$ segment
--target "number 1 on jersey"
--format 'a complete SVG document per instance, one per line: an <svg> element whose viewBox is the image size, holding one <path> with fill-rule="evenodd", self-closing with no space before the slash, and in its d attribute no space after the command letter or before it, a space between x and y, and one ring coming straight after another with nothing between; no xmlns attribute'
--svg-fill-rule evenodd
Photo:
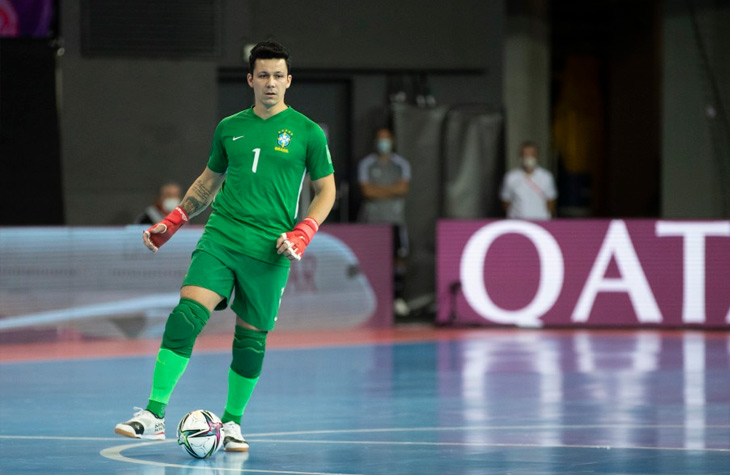
<svg viewBox="0 0 730 475"><path fill-rule="evenodd" d="M254 159L252 169L252 173L256 173L261 149L260 148L256 148L252 150L254 153Z"/></svg>

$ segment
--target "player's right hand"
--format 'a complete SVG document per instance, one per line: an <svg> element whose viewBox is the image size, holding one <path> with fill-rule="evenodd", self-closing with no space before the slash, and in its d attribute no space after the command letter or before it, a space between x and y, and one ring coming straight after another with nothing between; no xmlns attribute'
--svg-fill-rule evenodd
<svg viewBox="0 0 730 475"><path fill-rule="evenodd" d="M160 247L169 240L176 231L189 220L188 214L182 208L178 206L160 222L152 226L143 232L143 242L145 246L153 252L157 252Z"/></svg>

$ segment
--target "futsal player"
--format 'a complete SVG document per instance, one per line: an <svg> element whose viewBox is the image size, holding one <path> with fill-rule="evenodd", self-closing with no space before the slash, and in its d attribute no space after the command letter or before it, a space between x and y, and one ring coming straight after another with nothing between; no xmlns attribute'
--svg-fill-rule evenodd
<svg viewBox="0 0 730 475"><path fill-rule="evenodd" d="M146 408L138 410L129 421L115 425L115 433L134 438L165 439L165 410L176 384L186 369L196 338L208 320L212 311L224 309L233 293L232 309L237 315L228 380L227 402L221 419L224 424L223 450L245 452L249 447L241 433L241 419L261 372L268 332L274 328L281 299L288 278L290 261L299 259L333 206L335 195L333 166L323 131L317 124L285 104L284 96L292 81L288 51L276 42L261 42L252 49L249 60L248 84L254 91L254 106L222 120L216 128L207 167L191 186L179 206L166 217L143 233L144 245L155 252L183 225L213 202L213 210L194 252L180 291L180 301L168 317L154 369L151 393ZM303 220L297 223L298 200L306 172L310 174L315 195Z"/></svg>

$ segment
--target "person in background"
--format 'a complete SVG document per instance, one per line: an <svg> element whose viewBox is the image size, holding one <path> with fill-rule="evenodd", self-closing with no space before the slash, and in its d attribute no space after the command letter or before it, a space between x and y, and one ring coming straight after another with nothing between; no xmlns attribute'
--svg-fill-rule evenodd
<svg viewBox="0 0 730 475"><path fill-rule="evenodd" d="M361 160L358 171L358 179L365 202L362 208L360 220L366 223L378 224L383 223L392 225L394 236L394 276L395 308L396 314L405 315L410 311L403 297L403 292L405 273L405 262L408 255L408 237L405 219L405 197L408 193L411 176L411 168L407 160L393 151L394 135L389 128L379 128L375 135L375 151Z"/></svg>
<svg viewBox="0 0 730 475"><path fill-rule="evenodd" d="M549 171L539 166L538 161L538 148L534 142L526 141L520 146L520 153L521 167L510 171L505 175L501 191L501 199L508 218L517 219L531 219L536 220L549 219L555 215L555 208L557 193L553 177Z"/></svg>
<svg viewBox="0 0 730 475"><path fill-rule="evenodd" d="M146 208L143 213L135 219L134 224L152 224L160 222L164 217L175 209L180 203L182 199L182 188L177 183L169 182L162 185L159 189L158 195L154 203Z"/></svg>

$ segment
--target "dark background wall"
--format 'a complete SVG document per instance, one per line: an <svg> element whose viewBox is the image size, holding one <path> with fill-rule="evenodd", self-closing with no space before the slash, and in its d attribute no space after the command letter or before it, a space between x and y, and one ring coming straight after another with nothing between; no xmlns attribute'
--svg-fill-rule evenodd
<svg viewBox="0 0 730 475"><path fill-rule="evenodd" d="M504 1L388 2L282 1L272 6L259 0L172 0L165 2L134 0L66 0L58 3L58 27L47 40L0 39L0 151L4 163L2 224L126 224L152 200L160 182L175 180L186 186L204 167L213 130L218 119L251 104L243 58L246 47L266 37L280 40L292 49L294 81L289 103L328 127L337 168L337 181L345 192L332 219L354 220L359 198L354 182L357 161L371 150L373 129L387 121L387 107L391 94L402 88L412 103L422 78L440 105L479 103L504 108L503 84L517 84L530 94L521 106L504 111L510 122L537 125L534 138L549 137L548 124L526 120L531 101L545 102L546 80L558 91L563 78L562 59L574 53L593 55L599 63L603 144L584 160L595 161L590 214L602 216L727 217L730 178L729 73L730 3L723 0L677 0L633 1L525 0L520 2L522 15L532 12L540 33L517 32L547 46L517 52L526 55L521 71L503 68L513 32L508 28L510 13ZM550 78L537 67L529 55L550 51ZM146 28L156 18L165 28ZM41 137L32 133L37 127L49 131ZM417 168L419 157L408 157ZM150 31L166 38L150 38Z"/></svg>
<svg viewBox="0 0 730 475"><path fill-rule="evenodd" d="M583 147L585 151L583 171L585 175L572 182L561 166L558 173L562 201L574 206L584 206L588 216L654 217L659 215L660 206L661 120L660 98L661 94L661 7L658 2L620 0L604 2L585 2L578 0L552 1L552 53L556 104L571 89L584 91L572 109L582 117L584 136L593 135ZM571 61L579 61L584 73L567 70ZM572 74L573 82L566 84L568 74ZM586 73L593 68L596 74Z"/></svg>
<svg viewBox="0 0 730 475"><path fill-rule="evenodd" d="M10 41L0 41L0 154L3 170L0 174L0 223L12 225L45 224L64 224L63 196L55 88L55 49L49 45L47 40L34 38L23 38Z"/></svg>
<svg viewBox="0 0 730 475"><path fill-rule="evenodd" d="M401 82L412 96L414 79L425 73L431 90L441 103L501 103L501 1L456 0L446 6L416 1L390 2L379 0L368 2L278 2L273 13L270 3L251 0L218 2L219 14L200 20L213 22L220 36L216 54L210 56L181 52L153 55L138 51L126 54L116 51L88 54L90 40L83 27L90 1L71 0L60 3L61 31L66 52L59 60L62 104L60 115L67 224L127 224L153 197L159 184L170 179L187 186L205 166L212 132L219 118L251 105L252 97L244 79L247 69L243 60L245 47L267 38L277 39L291 49L294 81L286 102L329 128L338 182L354 182L356 162L370 151L375 127L385 123L385 110L393 83ZM353 219L357 206L357 192L341 203L333 219Z"/></svg>
<svg viewBox="0 0 730 475"><path fill-rule="evenodd" d="M494 65L494 53L500 50L498 42L488 43L501 28L501 1L454 0L449 2L424 2L417 0L403 0L399 1L373 0L367 2L318 0L303 2L295 0L280 0L272 11L272 3L259 0L248 0L243 2L226 2L226 37L227 59L232 59L227 53L240 51L240 39L245 43L254 43L268 37L274 38L296 49L294 55L297 64L303 68L332 69L439 69L446 70L484 68Z"/></svg>
<svg viewBox="0 0 730 475"><path fill-rule="evenodd" d="M661 22L660 9L654 2L633 2L631 6L633 14L629 16L624 14L624 4L612 10L610 18L611 34L607 60L610 68L607 84L610 100L607 112L609 128L608 132L609 142L601 189L606 190L606 196L599 211L602 216L649 217L660 216L660 175L661 165L660 104L661 46L659 34ZM623 183L620 187L611 186L612 183Z"/></svg>
<svg viewBox="0 0 730 475"><path fill-rule="evenodd" d="M204 168L216 117L217 83L215 58L202 59L193 56L163 57L148 56L142 52L122 54L111 48L108 53L98 51L91 55L82 51L82 37L90 42L86 47L94 46L94 38L83 37L82 19L89 2L71 0L60 3L61 32L65 54L59 58L60 94L60 120L62 137L63 177L66 202L66 222L72 225L130 223L153 199L160 184L171 179L188 185ZM145 21L144 15L126 22Z"/></svg>
<svg viewBox="0 0 730 475"><path fill-rule="evenodd" d="M664 0L662 4L662 18L661 39L662 46L661 95L662 120L661 125L662 156L661 173L662 192L661 196L662 216L677 218L709 218L730 216L730 48L730 2L726 0Z"/></svg>

